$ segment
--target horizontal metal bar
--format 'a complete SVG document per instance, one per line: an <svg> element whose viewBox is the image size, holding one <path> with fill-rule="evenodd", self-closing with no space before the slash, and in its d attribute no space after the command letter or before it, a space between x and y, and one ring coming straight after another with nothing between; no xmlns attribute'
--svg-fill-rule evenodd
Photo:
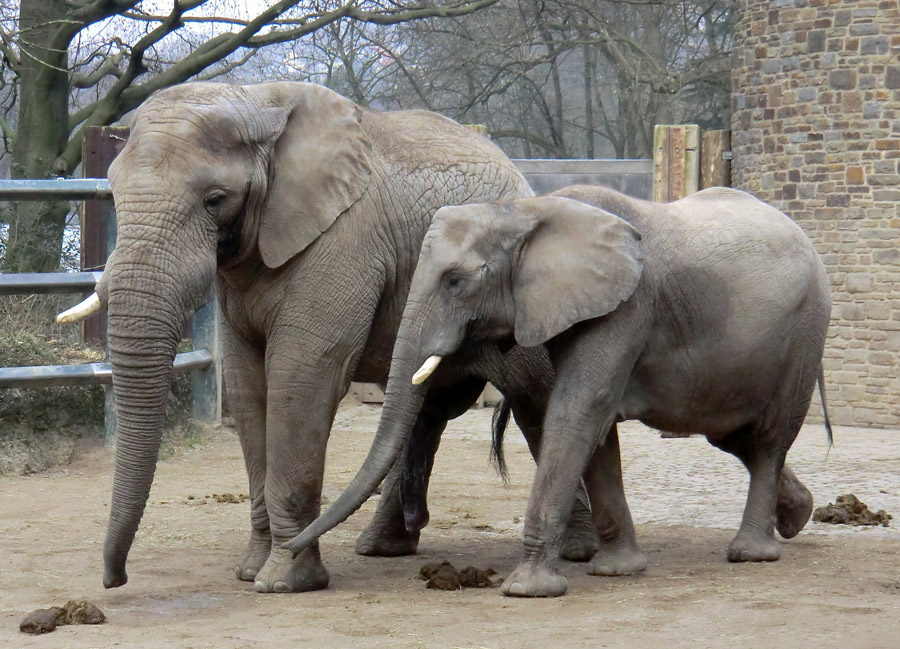
<svg viewBox="0 0 900 649"><path fill-rule="evenodd" d="M0 388L28 388L101 384L113 381L110 363L87 363L83 364L5 368L0 368ZM213 354L207 350L197 350L177 355L174 362L175 374L182 374L204 368L213 362Z"/></svg>
<svg viewBox="0 0 900 649"><path fill-rule="evenodd" d="M108 180L97 178L73 179L61 179L39 180L22 179L8 180L0 180L0 200L10 201L21 200L79 200L107 198L112 196Z"/></svg>
<svg viewBox="0 0 900 649"><path fill-rule="evenodd" d="M69 293L93 290L102 275L102 272L77 272L73 273L34 273L0 274L0 295L31 294L62 293Z"/></svg>
<svg viewBox="0 0 900 649"><path fill-rule="evenodd" d="M207 367L214 359L214 355L208 350L203 349L182 353L177 355L174 363L174 370L176 374L182 374Z"/></svg>
<svg viewBox="0 0 900 649"><path fill-rule="evenodd" d="M24 179L0 180L0 200L78 200L108 198L112 195L108 180L103 178L65 179L56 179L38 180Z"/></svg>
<svg viewBox="0 0 900 649"><path fill-rule="evenodd" d="M599 175L614 174L620 175L643 174L653 174L653 161L648 159L580 159L576 160L538 159L516 159L512 161L522 174L595 174Z"/></svg>

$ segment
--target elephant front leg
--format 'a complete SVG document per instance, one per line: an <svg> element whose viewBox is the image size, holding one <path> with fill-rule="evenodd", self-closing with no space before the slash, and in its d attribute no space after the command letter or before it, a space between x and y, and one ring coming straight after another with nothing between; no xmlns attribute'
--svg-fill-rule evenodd
<svg viewBox="0 0 900 649"><path fill-rule="evenodd" d="M557 407L554 402L549 410L536 474L528 504L523 542L524 548L523 557L516 569L505 581L502 588L504 594L521 597L551 597L564 595L567 590L567 580L557 570L567 522L574 503L581 479L598 438L596 417L572 416L565 406ZM601 423L607 431L611 420Z"/></svg>
<svg viewBox="0 0 900 649"><path fill-rule="evenodd" d="M561 557L566 560L576 562L585 562L591 559L600 547L593 520L588 497L582 485L579 485L572 511L566 529L562 544ZM532 456L536 462L539 457L546 403L546 399L534 398L533 394L526 395L514 393L509 398L516 423L525 438Z"/></svg>
<svg viewBox="0 0 900 649"><path fill-rule="evenodd" d="M631 515L625 498L617 427L613 425L602 444L595 450L584 477L589 494L593 519L600 541L599 548L591 560L588 571L591 575L612 576L629 575L641 572L647 568L647 558L638 545Z"/></svg>
<svg viewBox="0 0 900 649"><path fill-rule="evenodd" d="M553 351L556 380L548 404L536 474L529 500L524 533L524 551L522 560L501 588L505 595L527 597L563 596L567 589L567 580L557 570L566 525L583 475L589 480L588 491L593 503L593 486L597 485L596 467L592 466L594 473L585 474L590 460L603 457L603 446L613 428L617 405L621 399L626 380L638 351L628 344L614 345L616 337L608 331L593 332L587 329ZM619 458L604 458L600 466L618 468ZM634 340L623 335L622 340Z"/></svg>
<svg viewBox="0 0 900 649"><path fill-rule="evenodd" d="M246 549L235 567L235 576L242 581L254 581L258 573L268 559L271 547L270 525L265 503L266 449L265 429L266 391L264 360L261 352L237 339L225 323L223 339L223 370L231 408L237 427L249 480L251 530Z"/></svg>
<svg viewBox="0 0 900 649"><path fill-rule="evenodd" d="M328 586L329 574L322 563L317 542L294 557L291 551L283 546L318 516L324 471L326 444L339 399L346 390L346 367L319 368L312 370L293 367L288 371L270 364L266 371L269 382L267 410L265 500L271 535L271 551L264 565L255 578L254 589L259 592L298 592L322 589Z"/></svg>

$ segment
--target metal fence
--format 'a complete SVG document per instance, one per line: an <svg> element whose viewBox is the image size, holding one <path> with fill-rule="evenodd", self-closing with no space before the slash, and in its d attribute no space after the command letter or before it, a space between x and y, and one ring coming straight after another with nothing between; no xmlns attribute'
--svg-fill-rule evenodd
<svg viewBox="0 0 900 649"><path fill-rule="evenodd" d="M537 194L541 194L553 191L571 185L581 184L600 185L614 189L635 198L650 200L653 194L653 161L648 159L620 160L566 160L544 159L518 159L513 161Z"/></svg>
<svg viewBox="0 0 900 649"><path fill-rule="evenodd" d="M176 355L173 369L177 373L193 373L192 387L193 409L196 418L206 421L217 421L221 418L222 390L222 378L217 307L217 301L214 297L194 315L192 333L192 351ZM112 376L110 363L85 363L87 364L0 368L0 389L101 384L105 384L106 398L105 427L107 436L111 437L115 431L114 401L111 388ZM0 180L0 201L25 200L91 200L111 197L108 181L104 179L60 179L56 180ZM0 274L0 295L67 293L87 294L93 291L101 276L101 272L79 272L75 273L50 273Z"/></svg>
<svg viewBox="0 0 900 649"><path fill-rule="evenodd" d="M572 184L596 184L612 188L637 198L650 199L653 192L653 162L649 160L573 160L522 159L513 161L537 193L546 193ZM222 408L222 386L216 298L194 314L192 344L194 351L176 355L174 368L176 373L192 372L194 415L201 420L219 421ZM112 396L110 363L104 362L72 365L0 368L0 389L97 384L106 385L106 434L111 437L115 432L114 401ZM99 178L47 180L0 180L0 201L43 200L99 200L111 198L108 180ZM0 295L64 293L90 293L102 274L98 272L72 273L0 274ZM93 235L106 242L84 242L83 247L102 248L110 252L116 235L113 214L103 214L106 230L92 230ZM384 399L378 386L356 383L350 391L361 400L379 402ZM93 323L92 332L105 341L105 328Z"/></svg>

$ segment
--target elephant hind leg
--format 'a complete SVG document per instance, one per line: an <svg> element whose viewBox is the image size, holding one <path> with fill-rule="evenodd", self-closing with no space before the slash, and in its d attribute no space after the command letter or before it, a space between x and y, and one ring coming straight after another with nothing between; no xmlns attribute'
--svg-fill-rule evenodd
<svg viewBox="0 0 900 649"><path fill-rule="evenodd" d="M452 385L432 388L418 416L403 456L395 465L385 480L374 518L356 541L356 554L367 556L400 556L416 554L421 530L426 526L429 518L427 503L427 488L441 436L448 420L461 415L472 405L484 389L484 379L467 378Z"/></svg>
<svg viewBox="0 0 900 649"><path fill-rule="evenodd" d="M602 444L595 451L584 475L584 479L590 499L593 520L600 543L598 549L591 560L588 572L593 575L609 576L628 575L641 572L647 568L647 559L637 541L631 515L625 498L617 428L614 424Z"/></svg>
<svg viewBox="0 0 900 649"><path fill-rule="evenodd" d="M776 529L783 538L788 539L795 537L803 528L810 519L813 509L813 498L808 488L800 481L789 467L785 465L782 470L781 478L779 484L776 512Z"/></svg>
<svg viewBox="0 0 900 649"><path fill-rule="evenodd" d="M744 463L750 474L750 482L747 500L739 530L728 549L727 557L730 562L747 562L774 561L780 558L780 544L774 537L779 489L786 450L783 446L771 443L765 430L749 426L721 438L708 440L715 446L733 454Z"/></svg>

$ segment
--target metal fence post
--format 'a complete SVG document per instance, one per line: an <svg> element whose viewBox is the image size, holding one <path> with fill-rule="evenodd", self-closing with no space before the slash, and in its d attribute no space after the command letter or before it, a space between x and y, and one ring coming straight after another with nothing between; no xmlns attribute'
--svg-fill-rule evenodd
<svg viewBox="0 0 900 649"><path fill-rule="evenodd" d="M222 372L221 351L219 339L219 316L218 301L214 288L209 302L195 313L193 324L192 346L194 350L206 349L213 355L213 362L202 370L193 373L192 384L193 412L195 418L206 422L217 423L221 422L222 406Z"/></svg>

